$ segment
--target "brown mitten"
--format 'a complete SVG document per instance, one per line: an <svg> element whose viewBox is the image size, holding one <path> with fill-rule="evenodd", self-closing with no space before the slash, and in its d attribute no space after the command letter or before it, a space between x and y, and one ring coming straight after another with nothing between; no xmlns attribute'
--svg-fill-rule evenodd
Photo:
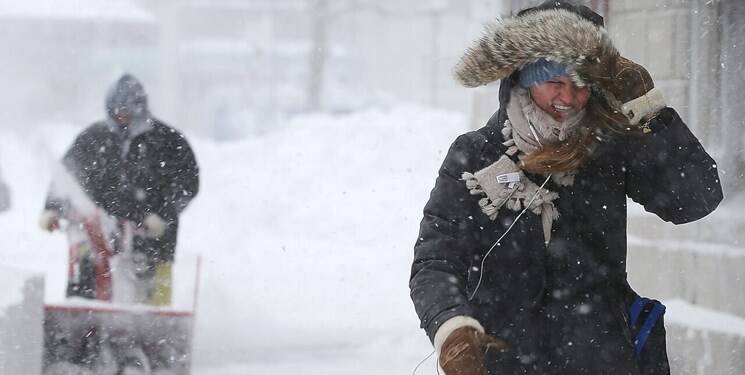
<svg viewBox="0 0 745 375"><path fill-rule="evenodd" d="M640 65L632 61L621 56L617 56L604 63L608 65L599 68L601 74L593 78L595 83L607 92L611 93L615 99L622 103L627 103L646 94L654 88L654 83L648 71Z"/></svg>
<svg viewBox="0 0 745 375"><path fill-rule="evenodd" d="M593 83L602 90L611 105L626 116L632 125L638 124L666 106L660 90L653 90L655 86L650 74L644 67L630 60L619 55L615 55L606 58L597 63L579 69L580 76Z"/></svg>
<svg viewBox="0 0 745 375"><path fill-rule="evenodd" d="M46 231L53 231L60 228L59 221L61 215L58 210L52 209L45 209L42 214L39 220L39 224L42 229Z"/></svg>
<svg viewBox="0 0 745 375"><path fill-rule="evenodd" d="M500 351L508 346L502 339L486 334L480 332L474 328L469 326L465 326L457 329L448 336L442 346L439 358L440 365L447 375L486 375L487 373L484 363L484 355L489 350Z"/></svg>

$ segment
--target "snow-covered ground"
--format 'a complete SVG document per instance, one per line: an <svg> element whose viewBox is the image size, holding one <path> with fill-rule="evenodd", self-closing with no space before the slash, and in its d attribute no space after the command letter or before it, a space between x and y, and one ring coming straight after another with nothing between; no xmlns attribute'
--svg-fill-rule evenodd
<svg viewBox="0 0 745 375"><path fill-rule="evenodd" d="M256 373L283 374L368 374L411 373L416 365L431 352L431 346L420 328L408 295L409 268L420 215L440 163L452 139L466 130L466 119L460 114L417 107L404 106L384 111L374 110L343 116L314 115L296 118L268 135L223 144L189 137L201 167L201 193L183 215L177 258L203 254L202 277L196 329L194 374L222 375ZM0 215L0 265L45 272L47 301L60 299L64 292L67 252L65 235L43 233L37 225L52 168L82 125L44 125L25 132L0 133L0 164L13 193L11 210ZM434 362L431 358L418 373L434 373Z"/></svg>
<svg viewBox="0 0 745 375"><path fill-rule="evenodd" d="M431 353L431 346L420 328L408 295L409 269L420 216L440 163L454 137L467 130L464 115L420 107L402 106L387 110L372 110L342 116L320 115L298 117L270 133L255 138L219 143L188 135L201 167L201 192L182 218L177 259L187 265L200 253L203 259L194 348L194 375L274 374L364 375L411 374L417 364ZM12 191L12 208L0 215L0 270L23 269L46 276L46 301L63 299L67 257L65 235L42 233L37 224L53 167L83 125L50 124L17 131L0 131L0 167ZM666 317L678 346L670 359L686 364L689 337L724 335L724 340L744 340L745 320L678 300L670 300ZM6 307L22 299L17 284L0 297L0 323ZM705 252L741 255L741 249L712 244L704 247ZM434 358L428 358L416 374L436 374ZM0 277L7 288L12 273L4 272ZM647 243L632 236L631 246ZM675 249L688 247L668 241Z"/></svg>

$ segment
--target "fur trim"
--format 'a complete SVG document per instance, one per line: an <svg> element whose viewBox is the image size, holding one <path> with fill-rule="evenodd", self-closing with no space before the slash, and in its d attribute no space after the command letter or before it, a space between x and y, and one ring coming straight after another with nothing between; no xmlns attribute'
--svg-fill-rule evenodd
<svg viewBox="0 0 745 375"><path fill-rule="evenodd" d="M643 96L632 100L626 103L621 106L622 113L629 118L630 125L636 125L645 118L659 111L666 106L666 104L662 91L655 87Z"/></svg>
<svg viewBox="0 0 745 375"><path fill-rule="evenodd" d="M475 319L471 317L463 315L458 315L447 320L438 328L433 341L434 347L439 356L442 346L449 335L458 328L469 326L484 334L485 331L482 325Z"/></svg>
<svg viewBox="0 0 745 375"><path fill-rule="evenodd" d="M553 9L527 13L522 16L499 20L487 26L485 33L472 47L468 49L455 68L455 76L460 83L467 87L478 87L509 76L527 64L542 58L565 64L569 75L580 87L589 82L578 74L585 65L598 63L618 54L605 29L596 25L573 12L562 9Z"/></svg>

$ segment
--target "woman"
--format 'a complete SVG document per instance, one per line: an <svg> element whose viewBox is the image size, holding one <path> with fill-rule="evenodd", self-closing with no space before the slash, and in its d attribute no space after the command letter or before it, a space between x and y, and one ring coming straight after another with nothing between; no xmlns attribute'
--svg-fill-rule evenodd
<svg viewBox="0 0 745 375"><path fill-rule="evenodd" d="M712 212L723 198L715 164L673 109L668 108L646 69L620 56L604 32L602 18L588 9L557 1L547 1L493 27L463 58L456 68L456 76L465 86L480 86L500 79L500 109L484 128L459 136L450 148L425 209L415 252L410 283L412 299L423 326L438 352L439 363L447 375L498 374L669 374L661 303L639 298L628 284L625 273L627 196L667 221L679 224L696 220Z"/></svg>

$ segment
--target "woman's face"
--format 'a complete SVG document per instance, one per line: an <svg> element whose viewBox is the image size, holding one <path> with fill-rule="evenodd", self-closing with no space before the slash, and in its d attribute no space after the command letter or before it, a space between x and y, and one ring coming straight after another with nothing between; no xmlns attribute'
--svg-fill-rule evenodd
<svg viewBox="0 0 745 375"><path fill-rule="evenodd" d="M529 88L530 93L533 100L538 107L558 121L563 121L582 110L585 106L590 96L590 90L588 86L582 87L576 86L572 80L567 76L560 76Z"/></svg>

